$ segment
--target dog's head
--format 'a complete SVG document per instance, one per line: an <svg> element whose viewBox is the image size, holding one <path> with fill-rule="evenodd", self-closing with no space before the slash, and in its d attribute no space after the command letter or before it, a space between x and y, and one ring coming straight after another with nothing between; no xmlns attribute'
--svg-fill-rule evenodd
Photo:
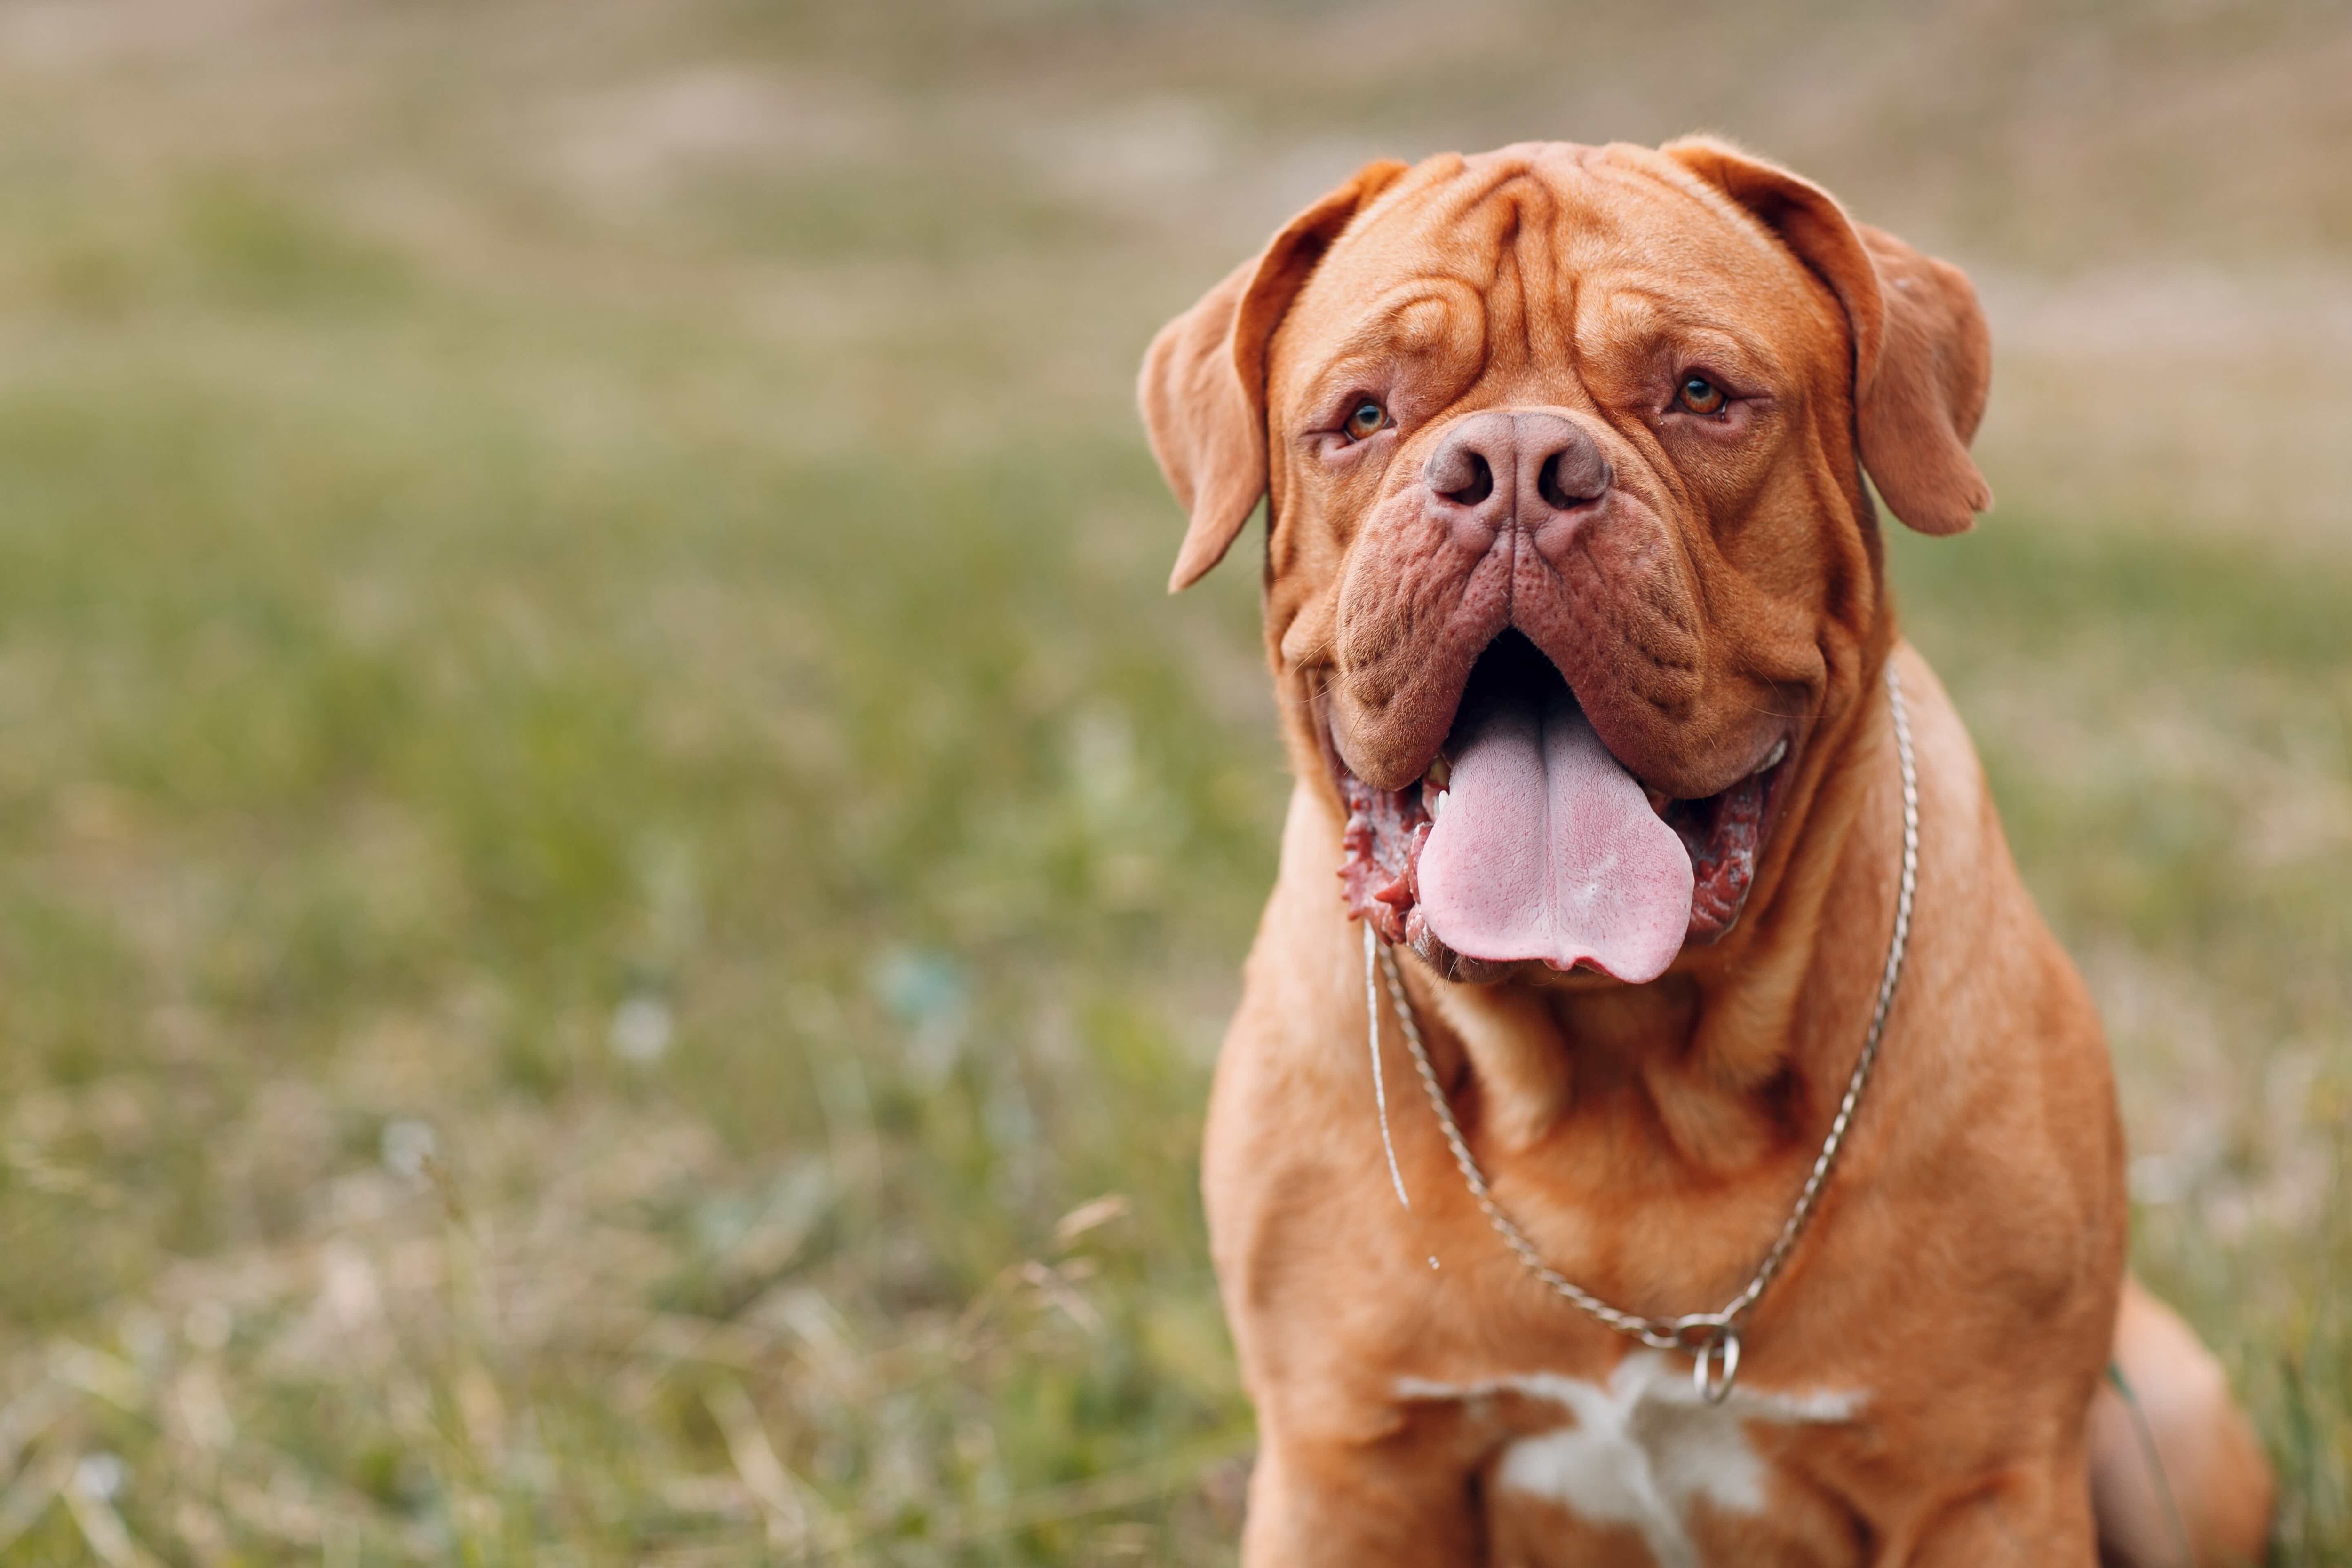
<svg viewBox="0 0 2352 1568"><path fill-rule="evenodd" d="M1171 584L1185 587L1220 560L1262 497L1267 497L1266 632L1298 759L1347 808L1342 880L1352 910L1454 974L1482 979L1532 962L1643 982L1732 927L1782 826L1819 778L1808 744L1853 711L1888 639L1877 531L1862 470L1900 520L1931 534L1962 531L1990 497L1967 450L1986 398L1990 347L1972 290L1959 271L1849 218L1822 189L1719 142L1695 139L1658 149L1526 143L1478 157L1371 164L1297 217L1152 343L1141 395L1154 451L1191 520Z"/></svg>

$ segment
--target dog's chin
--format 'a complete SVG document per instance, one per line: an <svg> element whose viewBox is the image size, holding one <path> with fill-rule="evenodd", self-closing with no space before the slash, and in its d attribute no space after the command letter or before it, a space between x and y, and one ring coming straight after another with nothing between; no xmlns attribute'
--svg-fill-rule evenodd
<svg viewBox="0 0 2352 1568"><path fill-rule="evenodd" d="M1554 984L1621 984L1601 963L1584 960L1565 965L1550 960L1464 952L1439 934L1423 902L1422 859L1447 796L1468 720L1459 718L1421 776L1401 790L1378 789L1351 773L1325 721L1322 744L1347 813L1339 878L1345 904L1351 917L1367 921L1386 942L1408 947L1443 978L1472 984L1519 979ZM1689 859L1691 895L1679 952L1712 945L1735 927L1745 907L1794 759L1792 744L1785 739L1773 744L1759 765L1714 795L1675 799L1650 786L1618 762L1646 796L1650 811L1669 828ZM1473 672L1460 708L1466 714L1481 702L1537 700L1525 688L1549 681L1558 689L1566 684L1548 661L1498 644Z"/></svg>

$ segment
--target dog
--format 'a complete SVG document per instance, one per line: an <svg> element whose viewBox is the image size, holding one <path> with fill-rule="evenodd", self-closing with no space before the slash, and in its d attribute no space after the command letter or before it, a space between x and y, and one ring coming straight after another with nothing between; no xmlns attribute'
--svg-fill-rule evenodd
<svg viewBox="0 0 2352 1568"><path fill-rule="evenodd" d="M1989 331L1962 273L1850 216L1815 184L1704 137L1651 148L1541 143L1367 167L1299 215L1152 342L1139 389L1151 448L1189 519L1171 590L1210 571L1265 500L1265 636L1295 778L1273 889L1214 1079L1203 1187L1222 1297L1261 1433L1241 1549L1246 1564L2221 1564L2262 1556L2273 1483L2253 1433L2194 1333L2125 1275L2124 1144L2095 1008L2019 879L1967 733L1931 670L1895 631L1874 499L1919 532L1958 533L1991 500L1968 449L1989 392Z"/></svg>

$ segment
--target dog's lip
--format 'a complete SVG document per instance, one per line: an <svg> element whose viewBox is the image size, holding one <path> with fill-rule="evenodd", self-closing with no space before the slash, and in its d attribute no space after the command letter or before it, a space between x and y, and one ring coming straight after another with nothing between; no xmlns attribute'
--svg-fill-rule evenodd
<svg viewBox="0 0 2352 1568"><path fill-rule="evenodd" d="M1789 792L1789 782L1794 774L1799 748L1796 740L1784 735L1767 751L1764 762L1721 794L1754 779L1760 780L1762 799L1758 816L1750 872L1727 921L1716 931L1686 935L1685 948L1714 946L1739 926L1776 839L1776 834Z"/></svg>
<svg viewBox="0 0 2352 1568"><path fill-rule="evenodd" d="M1791 737L1783 731L1761 751L1760 757L1719 788L1701 794L1677 796L1657 788L1635 774L1636 782L1641 783L1654 810L1664 816L1672 805L1701 803L1716 798L1754 778L1770 774L1789 759L1794 746Z"/></svg>

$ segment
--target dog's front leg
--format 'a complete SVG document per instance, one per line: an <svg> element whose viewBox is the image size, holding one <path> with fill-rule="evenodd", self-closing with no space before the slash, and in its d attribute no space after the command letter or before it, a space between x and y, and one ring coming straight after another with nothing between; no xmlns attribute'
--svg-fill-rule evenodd
<svg viewBox="0 0 2352 1568"><path fill-rule="evenodd" d="M1402 1434L1370 1444L1266 1439L1251 1479L1242 1551L1243 1568L1476 1568L1486 1562L1484 1523L1471 1473L1438 1446Z"/></svg>
<svg viewBox="0 0 2352 1568"><path fill-rule="evenodd" d="M2088 1483L2081 1453L2067 1458L2027 1465L1958 1497L1930 1517L1914 1549L1898 1559L1914 1568L2094 1568L2098 1562Z"/></svg>

